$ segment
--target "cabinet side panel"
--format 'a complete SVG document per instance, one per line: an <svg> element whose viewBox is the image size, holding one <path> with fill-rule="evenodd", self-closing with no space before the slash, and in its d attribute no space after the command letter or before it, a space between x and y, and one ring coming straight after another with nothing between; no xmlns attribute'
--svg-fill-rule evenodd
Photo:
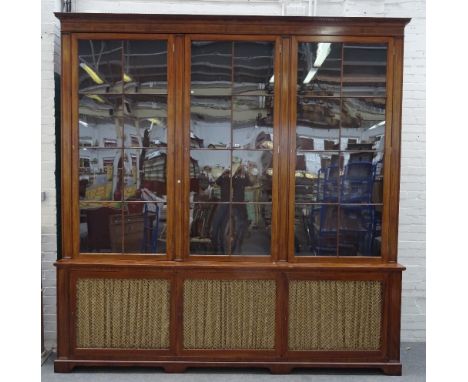
<svg viewBox="0 0 468 382"><path fill-rule="evenodd" d="M390 204L388 205L389 215L388 228L389 245L388 260L392 262L397 262L398 242L399 199L400 193L400 164L401 160L400 155L401 139L402 95L403 71L403 39L397 37L394 42L394 77L392 107L393 111L392 115L391 156L391 167L390 171L391 175L390 192Z"/></svg>
<svg viewBox="0 0 468 382"><path fill-rule="evenodd" d="M61 178L61 210L62 214L61 218L62 240L62 258L71 258L73 250L72 231L72 199L71 186L72 180L71 169L72 157L71 134L71 76L71 35L62 33L61 44L62 66L61 71L62 75L61 82Z"/></svg>

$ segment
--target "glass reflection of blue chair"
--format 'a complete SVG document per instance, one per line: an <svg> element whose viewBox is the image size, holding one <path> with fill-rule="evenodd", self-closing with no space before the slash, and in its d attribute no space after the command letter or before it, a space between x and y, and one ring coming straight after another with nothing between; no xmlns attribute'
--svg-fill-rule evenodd
<svg viewBox="0 0 468 382"><path fill-rule="evenodd" d="M349 161L345 167L341 182L340 203L340 246L342 255L350 255L361 254L369 257L372 253L372 244L375 236L376 226L376 219L375 206L368 204L372 202L372 194L375 177L376 167L373 163L373 153L358 153L350 155ZM345 249L349 249L352 251L347 253Z"/></svg>
<svg viewBox="0 0 468 382"><path fill-rule="evenodd" d="M378 164L373 165L373 153L358 153L351 154L340 181L338 155L333 157L330 165L318 171L318 190L317 203L340 203L340 249L341 255L352 254L372 255L372 245L375 238L380 232L379 215L375 210L375 206L371 205L373 188ZM317 207L312 207L308 219L304 222L306 232L309 237L308 243L310 250L318 256L331 255L336 254L337 240L337 228L338 214L337 206L323 204ZM350 248L353 252L346 252Z"/></svg>
<svg viewBox="0 0 468 382"><path fill-rule="evenodd" d="M160 211L160 206L156 203L152 203L150 209L147 202L146 204L145 202L143 212L144 221L143 230L143 238L141 248L141 253L156 253L158 248L159 219Z"/></svg>
<svg viewBox="0 0 468 382"><path fill-rule="evenodd" d="M310 250L317 256L331 256L336 255L337 243L337 208L333 205L323 204L317 207L312 206L307 223L306 232L311 233L310 244ZM324 203L337 203L339 190L339 157L337 155L332 157L330 165L319 170L318 175L318 191L317 202Z"/></svg>

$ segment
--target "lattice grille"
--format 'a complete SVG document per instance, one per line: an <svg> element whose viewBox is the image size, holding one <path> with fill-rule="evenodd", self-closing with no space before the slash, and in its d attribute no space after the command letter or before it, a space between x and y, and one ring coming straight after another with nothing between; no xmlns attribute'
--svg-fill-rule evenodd
<svg viewBox="0 0 468 382"><path fill-rule="evenodd" d="M289 282L289 321L288 349L293 350L376 350L380 348L380 335L383 299L381 282L375 281L296 281Z"/></svg>
<svg viewBox="0 0 468 382"><path fill-rule="evenodd" d="M76 341L79 348L115 348L138 349L167 349L169 345L170 297L170 288L169 281L159 279L78 279L77 284Z"/></svg>
<svg viewBox="0 0 468 382"><path fill-rule="evenodd" d="M275 336L276 284L274 280L185 280L184 285L184 348L189 349L273 349Z"/></svg>

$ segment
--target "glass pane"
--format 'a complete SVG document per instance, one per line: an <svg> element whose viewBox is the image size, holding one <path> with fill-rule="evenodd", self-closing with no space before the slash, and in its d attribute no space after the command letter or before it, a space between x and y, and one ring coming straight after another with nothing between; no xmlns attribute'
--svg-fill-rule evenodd
<svg viewBox="0 0 468 382"><path fill-rule="evenodd" d="M167 99L165 96L143 95L132 95L130 96L125 96L125 107L124 134L124 147L163 147L167 146Z"/></svg>
<svg viewBox="0 0 468 382"><path fill-rule="evenodd" d="M191 97L191 120L190 124L191 132L191 147L200 148L226 148L230 147L231 139L231 102L230 98L222 97L211 98L203 97Z"/></svg>
<svg viewBox="0 0 468 382"><path fill-rule="evenodd" d="M335 205L296 205L295 212L295 233L294 244L296 256L336 256L337 252L337 227L338 207Z"/></svg>
<svg viewBox="0 0 468 382"><path fill-rule="evenodd" d="M167 186L167 156L166 149L124 149L124 171L125 177L124 200L156 200L166 202Z"/></svg>
<svg viewBox="0 0 468 382"><path fill-rule="evenodd" d="M385 138L385 120L386 100L383 98L343 98L342 115L341 144L341 150L384 150Z"/></svg>
<svg viewBox="0 0 468 382"><path fill-rule="evenodd" d="M382 203L383 199L383 152L353 152L353 153L343 153L344 161L343 173L341 181L341 202L346 203Z"/></svg>
<svg viewBox="0 0 468 382"><path fill-rule="evenodd" d="M339 252L339 256L380 256L381 234L381 225L382 207L370 205L365 206L353 205L340 205L340 222L339 241L340 245Z"/></svg>
<svg viewBox="0 0 468 382"><path fill-rule="evenodd" d="M90 149L84 148L79 150L79 190L80 200L121 200L122 196L121 190L122 182L122 162L121 157L122 153L122 149Z"/></svg>
<svg viewBox="0 0 468 382"><path fill-rule="evenodd" d="M231 251L232 255L269 255L270 251L271 235L271 205L267 204L253 204L233 204L231 208Z"/></svg>
<svg viewBox="0 0 468 382"><path fill-rule="evenodd" d="M237 94L249 94L262 95L273 94L274 88L274 42L257 42L239 41L234 43L234 92Z"/></svg>
<svg viewBox="0 0 468 382"><path fill-rule="evenodd" d="M329 43L325 42L315 43L304 43L299 43L298 50L298 73L297 82L299 94L304 95L339 96L341 88L342 43Z"/></svg>
<svg viewBox="0 0 468 382"><path fill-rule="evenodd" d="M98 147L103 148L122 147L122 124L121 120L118 116L121 112L122 96L117 96L86 95L80 97L79 106L79 119L78 123L79 133L79 142L80 148Z"/></svg>
<svg viewBox="0 0 468 382"><path fill-rule="evenodd" d="M228 202L230 199L230 152L218 150L192 150L191 153L190 175L191 179L190 181L191 201L217 201Z"/></svg>
<svg viewBox="0 0 468 382"><path fill-rule="evenodd" d="M124 253L137 253L162 254L166 252L166 224L167 206L163 203L154 202L150 203L125 203L124 208L124 222L123 226L124 238Z"/></svg>
<svg viewBox="0 0 468 382"><path fill-rule="evenodd" d="M233 97L232 127L233 131L233 147L244 149L273 149L273 113L274 101L273 97L255 96L244 96L242 97Z"/></svg>
<svg viewBox="0 0 468 382"><path fill-rule="evenodd" d="M262 202L271 201L272 197L272 187L271 178L273 163L272 151L234 151L232 159L232 187L233 193L232 202L239 202L249 201L256 202Z"/></svg>
<svg viewBox="0 0 468 382"><path fill-rule="evenodd" d="M230 208L229 204L206 203L197 203L191 205L190 212L190 253L196 255L229 255L230 219Z"/></svg>
<svg viewBox="0 0 468 382"><path fill-rule="evenodd" d="M348 43L344 45L343 82L343 94L357 96L385 96L386 92L387 48L387 44L354 44Z"/></svg>
<svg viewBox="0 0 468 382"><path fill-rule="evenodd" d="M131 40L124 42L124 71L125 93L144 93L163 94L167 93L167 41Z"/></svg>
<svg viewBox="0 0 468 382"><path fill-rule="evenodd" d="M306 150L334 150L339 148L334 145L338 145L340 129L341 105L340 99L332 99L308 98L298 97L297 111L296 144L297 149Z"/></svg>
<svg viewBox="0 0 468 382"><path fill-rule="evenodd" d="M121 219L121 203L98 203L80 202L80 252L90 252L107 253L111 252L118 253L122 253L122 231L120 223Z"/></svg>
<svg viewBox="0 0 468 382"><path fill-rule="evenodd" d="M205 95L209 96L216 95L230 95L232 84L232 58L233 42L219 41L193 41L191 48L191 94L196 95Z"/></svg>
<svg viewBox="0 0 468 382"><path fill-rule="evenodd" d="M122 93L122 41L114 40L78 40L78 47L79 73L79 91L82 92L97 94L110 93Z"/></svg>
<svg viewBox="0 0 468 382"><path fill-rule="evenodd" d="M295 197L296 203L329 202L337 201L338 184L339 164L338 159L339 157L338 152L298 152L296 156L295 187Z"/></svg>

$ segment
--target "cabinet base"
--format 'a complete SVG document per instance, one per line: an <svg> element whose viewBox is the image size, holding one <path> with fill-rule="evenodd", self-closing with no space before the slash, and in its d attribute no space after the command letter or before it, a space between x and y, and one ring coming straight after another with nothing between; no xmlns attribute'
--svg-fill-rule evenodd
<svg viewBox="0 0 468 382"><path fill-rule="evenodd" d="M253 362L245 361L241 362L223 361L157 361L99 360L59 360L54 361L54 371L57 373L66 373L70 372L76 367L143 367L162 368L167 373L184 373L189 368L206 367L220 368L224 367L235 368L260 368L267 369L273 374L289 374L293 369L302 368L313 368L318 369L322 368L351 369L379 369L386 375L398 376L402 375L402 367L401 363L356 363L322 362Z"/></svg>

